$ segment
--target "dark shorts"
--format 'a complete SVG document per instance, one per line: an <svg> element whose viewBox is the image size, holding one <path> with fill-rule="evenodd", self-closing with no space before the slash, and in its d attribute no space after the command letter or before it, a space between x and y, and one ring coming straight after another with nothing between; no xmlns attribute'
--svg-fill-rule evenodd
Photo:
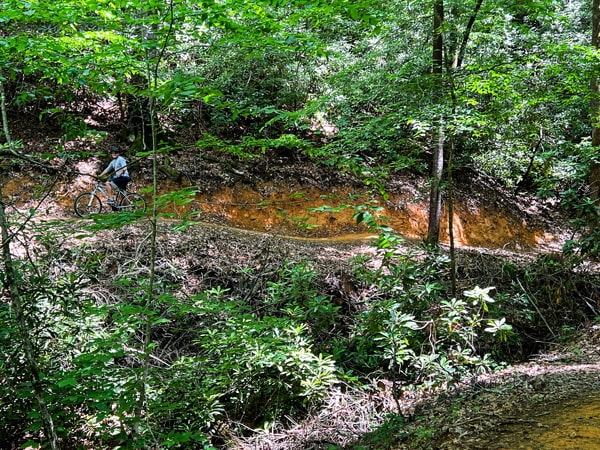
<svg viewBox="0 0 600 450"><path fill-rule="evenodd" d="M130 181L130 177L124 176L119 176L121 177L116 177L109 180L111 184L115 185L120 189L125 189L127 185Z"/></svg>

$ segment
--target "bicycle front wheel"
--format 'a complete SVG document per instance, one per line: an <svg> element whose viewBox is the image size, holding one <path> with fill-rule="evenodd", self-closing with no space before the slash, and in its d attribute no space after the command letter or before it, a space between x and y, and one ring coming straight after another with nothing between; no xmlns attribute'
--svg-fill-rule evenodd
<svg viewBox="0 0 600 450"><path fill-rule="evenodd" d="M75 199L74 206L75 213L80 217L84 218L93 214L99 214L102 210L102 203L100 199L97 195L90 193L82 193Z"/></svg>
<svg viewBox="0 0 600 450"><path fill-rule="evenodd" d="M144 198L140 195L136 193L128 193L125 195L121 196L118 206L121 211L138 212L146 212L146 202Z"/></svg>

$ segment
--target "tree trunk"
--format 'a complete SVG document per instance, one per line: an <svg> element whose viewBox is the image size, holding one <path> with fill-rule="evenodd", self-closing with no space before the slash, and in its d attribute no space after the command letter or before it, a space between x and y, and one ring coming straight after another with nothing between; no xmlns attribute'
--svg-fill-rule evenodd
<svg viewBox="0 0 600 450"><path fill-rule="evenodd" d="M437 133L437 146L434 148L429 202L429 216L428 223L427 242L435 246L439 241L442 202L441 187L441 181L443 173L444 151L444 143L443 118L439 118L440 121Z"/></svg>
<svg viewBox="0 0 600 450"><path fill-rule="evenodd" d="M436 144L433 150L433 154L429 206L429 215L427 237L427 242L433 245L437 245L439 238L442 201L441 192L441 180L443 172L444 152L444 135L443 124L444 120L441 116L439 119ZM443 88L442 84L443 64L443 48L444 44L442 30L444 18L444 5L443 0L436 0L434 5L433 36L432 71L434 76L435 90L441 104L443 101Z"/></svg>
<svg viewBox="0 0 600 450"><path fill-rule="evenodd" d="M479 11L483 3L483 0L478 0L475 6L467 24L463 37L458 50L455 55L453 63L453 67L457 68L462 66L462 62L463 62L466 51L468 41L476 19Z"/></svg>
<svg viewBox="0 0 600 450"><path fill-rule="evenodd" d="M127 100L128 134L133 135L132 151L137 152L146 151L152 147L151 137L152 133L152 123L155 122L155 118L151 116L150 99L144 94L138 92L145 92L148 88L148 80L142 75L136 74L132 76L131 84L135 87L136 94L128 94Z"/></svg>

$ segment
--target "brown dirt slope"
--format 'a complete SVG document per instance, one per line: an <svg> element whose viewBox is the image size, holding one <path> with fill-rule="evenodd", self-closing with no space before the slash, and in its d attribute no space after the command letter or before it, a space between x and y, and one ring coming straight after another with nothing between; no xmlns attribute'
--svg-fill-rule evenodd
<svg viewBox="0 0 600 450"><path fill-rule="evenodd" d="M199 150L189 136L182 134L176 140L185 149L157 157L159 194L190 188L192 201L183 205L168 202L161 207L162 211L180 217L191 214L198 220L252 230L307 237L326 237L368 233L367 229L353 219L356 209L365 205L383 208L378 213L392 229L410 239L421 239L427 234L427 179L407 172L392 174L384 183L389 197L385 199L373 192L357 176L315 162L299 152L289 151L283 152L267 151L254 158L239 157L222 151ZM453 225L456 245L517 250L555 250L564 239L561 232L564 213L550 200L545 202L507 190L481 175L467 169L463 169L456 174L456 198ZM111 129L106 138L99 142L87 139L77 139L66 142L60 138L60 128L24 115L13 132L13 138L22 142L29 155L39 155L53 152L57 143L64 148L65 158L51 162L59 171L53 172L20 164L4 171L1 176L4 195L19 205L29 208L39 206L42 214L67 217L73 215L72 202L77 194L90 188L94 180L84 175L99 173L109 161L104 153L111 145L118 144L116 130ZM129 155L135 190L151 187L153 168L151 158ZM444 208L441 240L448 241L448 208ZM88 152L89 157L84 160L67 156L73 150ZM314 209L332 207L324 212ZM50 195L41 194L46 188Z"/></svg>

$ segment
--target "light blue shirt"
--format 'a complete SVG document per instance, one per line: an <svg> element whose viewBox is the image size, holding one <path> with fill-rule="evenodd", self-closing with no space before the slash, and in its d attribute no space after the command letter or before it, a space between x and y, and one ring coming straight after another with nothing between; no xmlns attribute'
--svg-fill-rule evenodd
<svg viewBox="0 0 600 450"><path fill-rule="evenodd" d="M116 157L118 158L113 159L105 170L106 174L107 173L115 172L115 176L125 176L129 177L126 160L121 156Z"/></svg>

